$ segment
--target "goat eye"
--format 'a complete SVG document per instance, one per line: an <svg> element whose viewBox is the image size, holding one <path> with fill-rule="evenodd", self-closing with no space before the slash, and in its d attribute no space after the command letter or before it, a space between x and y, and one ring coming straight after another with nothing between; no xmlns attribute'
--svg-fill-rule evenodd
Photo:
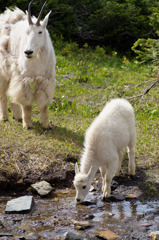
<svg viewBox="0 0 159 240"><path fill-rule="evenodd" d="M42 34L42 31L37 32L40 34Z"/></svg>
<svg viewBox="0 0 159 240"><path fill-rule="evenodd" d="M84 189L86 189L86 186L81 187Z"/></svg>

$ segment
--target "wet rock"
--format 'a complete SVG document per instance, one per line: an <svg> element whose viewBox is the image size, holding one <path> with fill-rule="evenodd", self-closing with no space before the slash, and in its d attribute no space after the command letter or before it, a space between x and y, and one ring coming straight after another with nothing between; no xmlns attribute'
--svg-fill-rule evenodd
<svg viewBox="0 0 159 240"><path fill-rule="evenodd" d="M83 240L83 236L82 238L81 234L75 233L77 232L70 231L68 232L67 232L63 235L62 240Z"/></svg>
<svg viewBox="0 0 159 240"><path fill-rule="evenodd" d="M109 197L103 198L103 201L107 202L111 202L112 201L113 202L124 201L125 199L124 195L115 193L116 194L111 195L111 197Z"/></svg>
<svg viewBox="0 0 159 240"><path fill-rule="evenodd" d="M144 222L140 224L140 226L145 227L149 227L153 225L152 223Z"/></svg>
<svg viewBox="0 0 159 240"><path fill-rule="evenodd" d="M120 194L114 194L111 196L111 200L116 202L117 201L124 201L125 199L124 195Z"/></svg>
<svg viewBox="0 0 159 240"><path fill-rule="evenodd" d="M80 221L72 220L73 224L75 225L76 229L80 230L84 230L90 227L91 227L91 225L89 221Z"/></svg>
<svg viewBox="0 0 159 240"><path fill-rule="evenodd" d="M150 234L151 240L159 240L159 231L155 231L157 232L151 232Z"/></svg>
<svg viewBox="0 0 159 240"><path fill-rule="evenodd" d="M97 237L99 237L106 240L112 240L121 239L121 237L115 233L111 231L100 231L102 232L98 232Z"/></svg>
<svg viewBox="0 0 159 240"><path fill-rule="evenodd" d="M22 197L21 197L8 201L6 206L5 213L25 213L31 211L31 210L33 206L33 197L31 196L24 196Z"/></svg>
<svg viewBox="0 0 159 240"><path fill-rule="evenodd" d="M33 190L34 191L35 191L41 196L45 196L49 194L53 190L52 186L47 182L45 181L41 181L39 182L38 182L34 184L31 185L31 186Z"/></svg>
<svg viewBox="0 0 159 240"><path fill-rule="evenodd" d="M86 220L90 220L94 218L94 215L90 214L91 215L86 215L85 218Z"/></svg>
<svg viewBox="0 0 159 240"><path fill-rule="evenodd" d="M3 237L12 237L13 235L9 233L0 233L0 238Z"/></svg>
<svg viewBox="0 0 159 240"><path fill-rule="evenodd" d="M127 200L132 199L136 199L137 197L135 195L131 194L127 194L126 196L125 194L125 199Z"/></svg>
<svg viewBox="0 0 159 240"><path fill-rule="evenodd" d="M35 233L31 233L26 236L20 237L19 236L19 240L40 240L41 238Z"/></svg>

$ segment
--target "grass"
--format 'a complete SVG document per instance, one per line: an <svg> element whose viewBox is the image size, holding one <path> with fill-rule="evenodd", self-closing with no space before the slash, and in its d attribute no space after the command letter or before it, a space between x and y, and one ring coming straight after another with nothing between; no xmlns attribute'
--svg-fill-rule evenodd
<svg viewBox="0 0 159 240"><path fill-rule="evenodd" d="M151 69L148 65L140 65L135 59L129 60L124 56L119 58L118 53L114 52L108 55L103 48L97 47L93 50L86 44L80 49L76 43L67 44L59 42L54 44L57 58L56 77L57 82L56 89L53 101L49 106L49 118L52 123L52 130L43 130L39 123L39 111L38 106L34 103L33 110L33 129L28 131L24 130L22 124L13 120L10 111L9 122L0 122L0 174L0 180L19 181L24 176L27 171L31 171L34 174L40 174L50 167L50 165L58 163L61 170L66 163L63 160L67 158L79 159L83 147L84 133L92 121L102 109L106 102L112 98L121 97L126 98L140 94L150 84L153 79ZM135 98L130 101L135 110L137 135L136 154L136 164L149 172L149 178L158 179L159 166L158 151L159 139L158 141L159 131L159 112L158 99L159 89L157 85L141 98ZM73 168L74 164L70 163Z"/></svg>

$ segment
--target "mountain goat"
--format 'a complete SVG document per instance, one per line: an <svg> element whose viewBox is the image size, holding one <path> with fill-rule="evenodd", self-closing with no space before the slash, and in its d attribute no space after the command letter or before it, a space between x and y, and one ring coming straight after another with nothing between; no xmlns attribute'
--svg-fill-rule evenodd
<svg viewBox="0 0 159 240"><path fill-rule="evenodd" d="M38 103L40 111L40 122L43 128L49 128L48 113L47 105L52 100L55 86L55 65L56 63L54 49L47 29L46 28L51 11L46 15L43 21L41 21L42 14L46 1L44 4L39 14L38 18L32 17L30 8L32 2L30 2L26 15L24 12L17 8L12 11L8 9L2 14L0 16L0 120L8 120L8 115L7 96L9 96L11 101L11 107L13 111L13 117L17 120L23 119L23 128L28 129L32 127L31 115L32 111L32 103L34 102ZM22 117L21 114L21 108L22 110Z"/></svg>
<svg viewBox="0 0 159 240"><path fill-rule="evenodd" d="M127 146L129 159L128 172L131 175L135 175L135 150L136 135L135 126L134 111L132 106L127 100L123 99L114 99L105 105L104 109L100 113L93 122L88 129L85 136L84 151L80 161L80 171L76 162L75 169L75 173L74 184L76 191L76 198L77 202L82 202L86 196L91 186L91 182L93 179L99 167L102 176L103 182L102 190L103 194L103 198L110 196L111 189L110 187L112 179L115 175L119 175L122 161L123 151Z"/></svg>

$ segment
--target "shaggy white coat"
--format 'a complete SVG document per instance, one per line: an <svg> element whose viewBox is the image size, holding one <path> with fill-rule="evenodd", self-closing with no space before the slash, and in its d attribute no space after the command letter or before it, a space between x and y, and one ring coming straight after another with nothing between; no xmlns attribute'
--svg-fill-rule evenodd
<svg viewBox="0 0 159 240"><path fill-rule="evenodd" d="M21 109L17 104L21 104L22 111L23 127L27 129L32 127L31 115L32 107L32 103L35 102L39 104L40 112L40 119L41 125L45 128L49 128L48 113L47 106L53 97L55 86L55 65L56 63L54 49L47 29L46 28L48 22L49 14L45 18L44 20L40 22L40 26L35 26L37 24L29 25L26 14L16 7L13 11L7 9L4 13L0 15L0 120L8 120L7 101L7 96L10 96L11 102L16 104L11 104L13 112L13 117L17 120L21 120ZM34 51L30 58L24 53L29 50ZM35 24L37 20L34 16L32 20Z"/></svg>
<svg viewBox="0 0 159 240"><path fill-rule="evenodd" d="M103 181L103 185L102 189L103 193L103 198L110 196L111 190L110 186L111 184L112 178L120 173L121 166L123 153L124 150L127 146L129 159L128 170L129 175L135 175L135 149L136 135L135 126L134 111L132 106L127 100L123 99L114 99L107 103L104 108L101 112L92 123L86 132L84 146L84 151L80 161L80 169L79 171L77 163L75 167L75 172L74 185L76 189L76 198L78 202L83 201L87 194L90 188L92 179L93 179L99 167L102 177Z"/></svg>

